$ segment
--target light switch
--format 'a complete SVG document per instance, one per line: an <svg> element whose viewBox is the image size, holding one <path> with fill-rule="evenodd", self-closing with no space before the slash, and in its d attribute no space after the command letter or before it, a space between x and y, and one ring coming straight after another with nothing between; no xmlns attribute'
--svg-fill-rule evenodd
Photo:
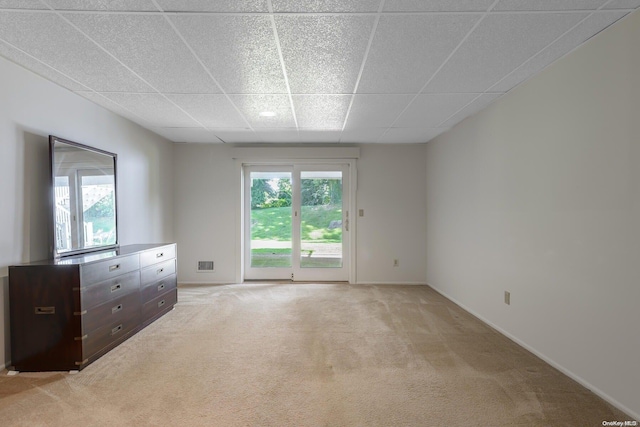
<svg viewBox="0 0 640 427"><path fill-rule="evenodd" d="M364 209L359 209L359 217L363 217L364 215Z"/></svg>

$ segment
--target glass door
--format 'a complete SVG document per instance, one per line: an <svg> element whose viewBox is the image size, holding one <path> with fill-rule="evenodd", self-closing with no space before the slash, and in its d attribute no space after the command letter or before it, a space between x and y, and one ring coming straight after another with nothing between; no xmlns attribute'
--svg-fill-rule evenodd
<svg viewBox="0 0 640 427"><path fill-rule="evenodd" d="M274 279L304 281L349 281L349 207L348 165L293 165L288 166L246 166L244 176L245 194L244 237L244 279Z"/></svg>

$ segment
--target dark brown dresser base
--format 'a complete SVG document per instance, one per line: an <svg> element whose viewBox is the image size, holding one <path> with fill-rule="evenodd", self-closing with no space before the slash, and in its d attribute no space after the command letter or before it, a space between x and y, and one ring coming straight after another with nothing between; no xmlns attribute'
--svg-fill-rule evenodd
<svg viewBox="0 0 640 427"><path fill-rule="evenodd" d="M124 245L119 249L9 267L11 346L12 366L15 371L61 371L81 370L137 332L171 310L177 301L176 244Z"/></svg>

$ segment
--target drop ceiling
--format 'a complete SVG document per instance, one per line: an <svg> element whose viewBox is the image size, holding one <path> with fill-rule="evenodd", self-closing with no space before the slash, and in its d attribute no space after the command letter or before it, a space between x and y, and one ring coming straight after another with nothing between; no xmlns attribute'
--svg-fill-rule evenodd
<svg viewBox="0 0 640 427"><path fill-rule="evenodd" d="M175 142L222 143L424 143L478 111L638 7L639 0L0 0L0 55L68 89Z"/></svg>

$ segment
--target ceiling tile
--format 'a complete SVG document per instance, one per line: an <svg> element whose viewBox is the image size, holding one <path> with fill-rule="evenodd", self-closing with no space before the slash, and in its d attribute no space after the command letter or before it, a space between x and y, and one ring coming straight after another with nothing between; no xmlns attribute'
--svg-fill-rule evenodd
<svg viewBox="0 0 640 427"><path fill-rule="evenodd" d="M359 128L345 129L342 133L340 140L340 142L345 143L372 143L377 141L378 139L387 128L365 127L367 128Z"/></svg>
<svg viewBox="0 0 640 427"><path fill-rule="evenodd" d="M345 129L354 129L372 127L387 127L392 125L395 120L412 99L415 95L405 94L359 94L354 96L353 102L350 110Z"/></svg>
<svg viewBox="0 0 640 427"><path fill-rule="evenodd" d="M112 101L99 93L90 91L76 91L75 93L108 110L116 114L139 124L144 127L151 127L151 123L148 122L141 117L126 109L122 106Z"/></svg>
<svg viewBox="0 0 640 427"><path fill-rule="evenodd" d="M138 116L155 127L201 127L201 125L160 94L146 93L102 93L102 95Z"/></svg>
<svg viewBox="0 0 640 427"><path fill-rule="evenodd" d="M214 129L210 129L220 140L226 143L245 143L262 142L255 133L255 132L250 129L244 128L216 128Z"/></svg>
<svg viewBox="0 0 640 427"><path fill-rule="evenodd" d="M401 12L444 12L453 11L457 12L464 11L486 11L495 0L386 0L384 11Z"/></svg>
<svg viewBox="0 0 640 427"><path fill-rule="evenodd" d="M279 129L276 128L272 129L262 129L256 130L255 134L258 141L268 143L296 143L300 142L297 130L294 128L287 128Z"/></svg>
<svg viewBox="0 0 640 427"><path fill-rule="evenodd" d="M479 95L477 94L470 94L452 93L450 94L421 94L416 99L398 119L393 127L421 128L428 128L435 127L463 108L471 101Z"/></svg>
<svg viewBox="0 0 640 427"><path fill-rule="evenodd" d="M88 88L70 79L66 76L51 68L19 50L14 48L2 41L0 41L0 55L49 80L61 86L73 91L78 90L87 90Z"/></svg>
<svg viewBox="0 0 640 427"><path fill-rule="evenodd" d="M139 75L160 92L185 93L217 93L221 91L176 34L164 17L158 15L96 14L63 14L90 37Z"/></svg>
<svg viewBox="0 0 640 427"><path fill-rule="evenodd" d="M152 128L151 130L168 139L174 142L181 143L222 143L211 130L199 128Z"/></svg>
<svg viewBox="0 0 640 427"><path fill-rule="evenodd" d="M623 9L627 8L630 9L634 9L640 7L640 0L613 0L605 6L605 9Z"/></svg>
<svg viewBox="0 0 640 427"><path fill-rule="evenodd" d="M239 113L225 95L195 94L169 94L167 97L206 127L245 127L247 124Z"/></svg>
<svg viewBox="0 0 640 427"><path fill-rule="evenodd" d="M444 128L431 128L427 129L409 128L390 128L375 142L382 143L425 143L448 130Z"/></svg>
<svg viewBox="0 0 640 427"><path fill-rule="evenodd" d="M291 109L291 103L288 95L275 94L273 95L230 95L231 100L238 108L253 128L295 128L296 126ZM271 112L276 114L271 117L264 117L259 114L263 112Z"/></svg>
<svg viewBox="0 0 640 427"><path fill-rule="evenodd" d="M501 11L543 11L566 10L588 10L597 9L604 4L608 0L538 0L534 1L528 0L501 0L492 10Z"/></svg>
<svg viewBox="0 0 640 427"><path fill-rule="evenodd" d="M463 109L457 112L452 116L448 118L445 122L438 124L438 127L444 128L448 128L452 127L464 119L478 112L486 107L491 103L503 94L499 94L492 93L490 94L482 94Z"/></svg>
<svg viewBox="0 0 640 427"><path fill-rule="evenodd" d="M312 93L329 93L333 94L352 93L354 89L375 18L371 16L275 16L276 25L289 81L291 92L299 94Z"/></svg>
<svg viewBox="0 0 640 427"><path fill-rule="evenodd" d="M164 11L179 11L202 12L268 12L267 0L156 0Z"/></svg>
<svg viewBox="0 0 640 427"><path fill-rule="evenodd" d="M272 0L274 12L309 12L313 13L332 12L377 12L381 0Z"/></svg>
<svg viewBox="0 0 640 427"><path fill-rule="evenodd" d="M49 5L55 9L62 10L84 10L107 11L156 11L158 10L151 0L45 0Z"/></svg>
<svg viewBox="0 0 640 427"><path fill-rule="evenodd" d="M298 141L302 143L335 143L340 142L342 132L339 130L333 131L317 130L299 129L298 134Z"/></svg>
<svg viewBox="0 0 640 427"><path fill-rule="evenodd" d="M0 12L0 38L6 41L50 66L92 89L102 91L123 91L138 92L151 91L152 89L128 70L87 39L56 15L51 13Z"/></svg>
<svg viewBox="0 0 640 427"><path fill-rule="evenodd" d="M425 92L483 92L523 63L587 16L587 13L532 13L528 14L509 14L489 15L478 27L428 85Z"/></svg>
<svg viewBox="0 0 640 427"><path fill-rule="evenodd" d="M0 0L0 9L4 8L9 9L33 9L40 10L47 9L49 8L43 5L40 0Z"/></svg>
<svg viewBox="0 0 640 427"><path fill-rule="evenodd" d="M197 16L181 15L171 17L177 28L227 93L249 94L272 93L288 93L270 20L267 16Z"/></svg>
<svg viewBox="0 0 640 427"><path fill-rule="evenodd" d="M418 92L468 32L481 15L392 15L381 17L358 89L357 93L414 93Z"/></svg>
<svg viewBox="0 0 640 427"><path fill-rule="evenodd" d="M299 128L334 130L342 130L346 113L351 99L351 95L293 95L293 101Z"/></svg>
<svg viewBox="0 0 640 427"><path fill-rule="evenodd" d="M531 77L539 72L547 66L587 40L595 34L607 27L624 16L627 12L601 12L592 14L589 18L558 40L537 55L533 57L489 89L489 90L499 92L505 92Z"/></svg>

